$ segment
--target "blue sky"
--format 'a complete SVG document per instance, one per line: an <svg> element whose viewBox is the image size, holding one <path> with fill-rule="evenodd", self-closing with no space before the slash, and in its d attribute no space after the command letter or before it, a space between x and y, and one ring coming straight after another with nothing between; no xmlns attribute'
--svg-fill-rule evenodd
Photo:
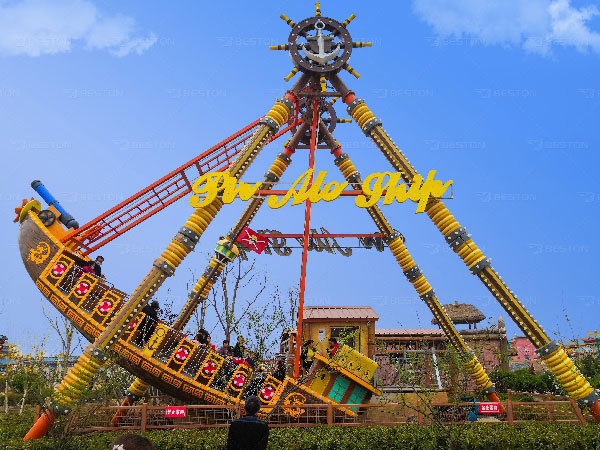
<svg viewBox="0 0 600 450"><path fill-rule="evenodd" d="M414 0L366 7L360 2L322 2L322 14L342 21L355 12L357 17L348 28L355 41L373 41L373 48L354 50L350 63L363 77L341 76L383 121L384 127L421 173L436 168L438 179L453 179L454 198L446 202L450 209L547 332L563 337L581 336L598 327L600 281L597 272L600 184L597 177L598 145L600 22L597 8L589 1L544 0L495 2ZM264 114L288 86L283 79L292 67L286 52L269 52L267 46L286 42L290 28L277 17L282 13L296 21L314 15L314 2L228 2L99 2L68 0L48 1L0 1L0 148L4 167L0 195L4 219L0 225L5 262L0 282L0 333L26 348L47 334L49 351L58 346L41 312L41 295L26 274L17 250L17 226L11 222L14 207L33 193L28 183L39 178L81 224L86 222ZM389 252L355 249L352 257L309 253L306 305L371 305L379 314L378 328L430 327L431 314L407 282ZM494 322L504 311L447 246L425 214L415 214L414 203L383 207L393 225L407 237L407 246L443 302L474 303ZM117 287L131 293L192 210L184 200L100 250L106 260L102 270ZM168 296L177 309L184 304L190 270L202 271L217 239L233 225L245 205L239 201L223 209L196 249L158 295L162 302ZM313 206L313 225L338 233L376 231L367 214L347 199ZM363 174L390 169L383 157L354 124L341 124L334 133ZM264 255L256 260L260 271L269 274L269 291L297 286L300 270L300 249L285 257ZM253 223L253 229L269 228L291 233L302 233L304 208L287 206L280 210L262 210ZM266 147L246 174L245 181L258 181L284 141ZM308 153L299 150L283 182L291 182L306 169ZM331 170L327 180L340 180L327 150L317 153L317 170ZM214 313L209 312L206 325L220 338ZM509 337L519 330L507 319ZM347 117L344 107L337 107L339 117Z"/></svg>

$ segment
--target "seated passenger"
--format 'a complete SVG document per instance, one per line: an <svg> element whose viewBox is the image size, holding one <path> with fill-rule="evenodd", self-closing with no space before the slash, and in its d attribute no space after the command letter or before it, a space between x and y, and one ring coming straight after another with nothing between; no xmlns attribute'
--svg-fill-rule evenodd
<svg viewBox="0 0 600 450"><path fill-rule="evenodd" d="M204 329L200 329L195 336L194 341L194 342L197 346L205 348L207 346L207 342L206 338L205 331Z"/></svg>
<svg viewBox="0 0 600 450"><path fill-rule="evenodd" d="M248 352L248 354L245 360L246 365L253 369L256 363L256 354L253 352Z"/></svg>
<svg viewBox="0 0 600 450"><path fill-rule="evenodd" d="M199 347L204 348L215 351L215 346L211 343L211 339L210 335L208 331L204 329L200 329L196 335L194 341Z"/></svg>
<svg viewBox="0 0 600 450"><path fill-rule="evenodd" d="M313 347L314 341L309 339L303 346L302 348L300 357L302 361L302 365L306 373L309 372L315 358L316 349Z"/></svg>
<svg viewBox="0 0 600 450"><path fill-rule="evenodd" d="M229 344L229 342L226 338L226 340L223 340L223 344L218 351L218 354L222 356L226 357L231 355L232 350Z"/></svg>
<svg viewBox="0 0 600 450"><path fill-rule="evenodd" d="M233 357L238 358L244 358L245 354L245 348L244 344L245 340L244 340L243 336L238 336L236 345L234 346L233 353Z"/></svg>
<svg viewBox="0 0 600 450"><path fill-rule="evenodd" d="M93 270L96 276L101 277L102 275L101 270L101 266L104 260L104 259L101 255L97 256L94 262Z"/></svg>
<svg viewBox="0 0 600 450"><path fill-rule="evenodd" d="M135 340L135 344L141 347L144 347L154 332L159 319L158 320L158 315L160 307L158 301L155 300L143 307L142 312L146 314L139 326L140 331Z"/></svg>
<svg viewBox="0 0 600 450"><path fill-rule="evenodd" d="M284 380L286 376L286 365L284 360L279 360L277 364L277 368L275 372L271 375L280 381L284 381Z"/></svg>
<svg viewBox="0 0 600 450"><path fill-rule="evenodd" d="M100 277L104 278L102 274L101 273L101 265L104 260L105 259L101 256L97 256L95 260L93 261L88 262L82 267L82 271L86 273L90 273L98 277ZM81 276L81 272L80 271L77 275L77 276Z"/></svg>
<svg viewBox="0 0 600 450"><path fill-rule="evenodd" d="M205 329L205 338L207 347L211 349L212 351L216 351L215 345L211 343L211 337L209 333Z"/></svg>
<svg viewBox="0 0 600 450"><path fill-rule="evenodd" d="M333 358L336 353L337 353L339 346L339 345L336 338L332 337L331 337L328 342L328 346L327 351L329 358Z"/></svg>
<svg viewBox="0 0 600 450"><path fill-rule="evenodd" d="M95 274L95 261L91 261L86 265L82 267L82 271L86 273L90 273Z"/></svg>

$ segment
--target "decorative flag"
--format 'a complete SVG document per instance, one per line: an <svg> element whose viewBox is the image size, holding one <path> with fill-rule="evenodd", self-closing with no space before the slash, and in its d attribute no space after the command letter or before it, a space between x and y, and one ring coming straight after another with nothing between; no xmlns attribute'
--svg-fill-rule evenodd
<svg viewBox="0 0 600 450"><path fill-rule="evenodd" d="M268 243L268 238L259 234L247 227L245 227L237 238L237 242L242 244L249 249L259 254L264 250Z"/></svg>

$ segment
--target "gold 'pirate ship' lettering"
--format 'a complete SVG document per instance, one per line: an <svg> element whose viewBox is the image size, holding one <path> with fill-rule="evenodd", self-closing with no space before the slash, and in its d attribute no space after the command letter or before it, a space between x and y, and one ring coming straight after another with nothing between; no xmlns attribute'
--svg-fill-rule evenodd
<svg viewBox="0 0 600 450"><path fill-rule="evenodd" d="M452 183L452 179L443 184L440 180L434 180L436 170L430 170L425 182L421 176L417 175L409 187L402 183L398 184L401 180L401 173L374 173L366 177L362 185L363 194L357 196L355 200L356 207L365 208L375 205L385 192L383 204L388 205L395 201L401 203L409 199L419 204L415 212L420 213L425 211L425 207L430 198L441 198ZM190 205L196 208L206 206L212 203L221 192L221 201L227 204L232 203L237 195L242 200L246 201L256 195L260 188L261 182L252 185L239 181L227 172L219 172L203 175L193 184L192 189L195 194L190 197ZM322 200L329 202L338 198L349 182L340 183L332 181L322 186L328 171L320 171L313 181L313 169L308 169L294 181L286 194L280 198L276 195L268 196L268 205L274 209L282 208L293 197L292 205L302 204L308 200L312 203L316 203ZM389 180L383 183L387 176ZM199 197L204 195L203 200Z"/></svg>

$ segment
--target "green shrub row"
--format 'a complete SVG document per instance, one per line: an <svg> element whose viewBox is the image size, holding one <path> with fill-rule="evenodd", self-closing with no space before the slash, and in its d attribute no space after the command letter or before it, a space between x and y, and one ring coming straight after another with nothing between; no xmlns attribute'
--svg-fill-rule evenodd
<svg viewBox="0 0 600 450"><path fill-rule="evenodd" d="M516 391L536 393L550 393L560 395L567 395L562 387L551 373L544 373L537 375L533 372L527 369L521 369L513 372L505 370L498 370L490 373L490 379L494 382L497 392L505 392L509 389ZM582 358L576 358L575 361L582 373L595 388L600 389L600 358L594 355L587 355Z"/></svg>
<svg viewBox="0 0 600 450"><path fill-rule="evenodd" d="M516 391L536 393L550 393L558 395L567 395L562 387L551 373L543 373L538 375L526 369L521 369L513 372L504 370L498 370L490 373L490 378L495 385L497 392L505 392L509 389Z"/></svg>
<svg viewBox="0 0 600 450"><path fill-rule="evenodd" d="M282 428L270 429L269 449L303 450L364 449L417 449L432 450L445 449L504 450L509 449L530 450L559 449L577 450L600 449L600 426L589 425L529 423L516 425L512 427L505 424L479 424L457 425L447 427L410 425L389 427L374 426L368 427L334 427L318 426L307 428ZM217 450L225 448L227 429L222 429L199 430L150 431L144 434L154 443L157 450ZM107 450L118 433L102 433L90 435L73 437L64 446L64 450ZM19 429L19 435L0 441L0 448L8 450L24 449L39 450L49 450L58 448L56 443L48 439L23 443Z"/></svg>

